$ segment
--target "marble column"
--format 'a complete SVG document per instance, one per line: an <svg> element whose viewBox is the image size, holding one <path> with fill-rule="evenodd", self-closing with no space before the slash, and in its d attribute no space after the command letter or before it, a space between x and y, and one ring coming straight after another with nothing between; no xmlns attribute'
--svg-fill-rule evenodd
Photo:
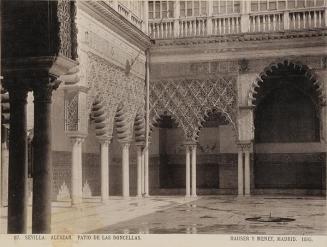
<svg viewBox="0 0 327 247"><path fill-rule="evenodd" d="M184 146L186 147L186 197L190 197L190 149L189 145Z"/></svg>
<svg viewBox="0 0 327 247"><path fill-rule="evenodd" d="M140 144L136 144L137 152L137 197L142 197L142 157L142 145Z"/></svg>
<svg viewBox="0 0 327 247"><path fill-rule="evenodd" d="M129 151L130 143L126 142L122 143L122 195L124 198L128 198L130 196L129 187Z"/></svg>
<svg viewBox="0 0 327 247"><path fill-rule="evenodd" d="M106 139L103 138L99 140L100 142L101 162L101 200L104 204L105 203L108 201L109 193L109 147L110 141L107 137Z"/></svg>
<svg viewBox="0 0 327 247"><path fill-rule="evenodd" d="M51 103L53 84L46 84L41 84L34 88L34 126L33 149L33 195L32 218L32 233L51 233L51 211L52 189L52 183L53 179L52 172L52 145L51 114Z"/></svg>
<svg viewBox="0 0 327 247"><path fill-rule="evenodd" d="M192 197L196 197L197 196L196 191L196 164L197 166L196 161L196 148L197 148L196 144L195 144L191 146L191 159L192 173L191 171L192 175L192 180L191 185L192 183L191 191Z"/></svg>
<svg viewBox="0 0 327 247"><path fill-rule="evenodd" d="M8 174L9 162L8 164L9 158L9 154L6 139L3 143L2 141L1 150L1 192L0 190L1 196L1 204L0 206L7 206L8 200ZM3 136L2 134L2 138L6 138Z"/></svg>
<svg viewBox="0 0 327 247"><path fill-rule="evenodd" d="M145 196L149 196L149 153L148 148L145 147L144 150L144 194Z"/></svg>
<svg viewBox="0 0 327 247"><path fill-rule="evenodd" d="M9 167L8 208L7 227L7 231L9 234L26 233L27 229L27 121L26 111L27 95L27 90L19 88L18 87L9 90L10 110L10 123L9 146Z"/></svg>
<svg viewBox="0 0 327 247"><path fill-rule="evenodd" d="M245 195L250 195L250 163L250 150L248 149L246 149L244 153L245 153L244 166L244 191Z"/></svg>
<svg viewBox="0 0 327 247"><path fill-rule="evenodd" d="M141 163L141 193L142 195L145 194L145 175L144 168L145 160L144 149L142 150Z"/></svg>
<svg viewBox="0 0 327 247"><path fill-rule="evenodd" d="M244 195L244 183L243 178L244 178L243 161L243 152L241 147L239 147L238 152L238 195Z"/></svg>
<svg viewBox="0 0 327 247"><path fill-rule="evenodd" d="M76 206L82 203L82 194L83 196L82 189L82 144L85 138L85 136L84 135L80 135L76 134L78 135L71 135L69 136L73 145L72 150L72 158L71 179L71 202L72 206Z"/></svg>

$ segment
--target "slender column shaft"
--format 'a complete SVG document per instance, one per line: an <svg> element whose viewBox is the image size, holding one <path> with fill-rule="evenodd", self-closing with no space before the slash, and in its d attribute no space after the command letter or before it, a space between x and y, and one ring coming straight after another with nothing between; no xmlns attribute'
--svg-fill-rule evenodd
<svg viewBox="0 0 327 247"><path fill-rule="evenodd" d="M238 195L243 195L244 193L244 188L243 173L244 175L243 168L243 154L242 150L239 150L238 153Z"/></svg>
<svg viewBox="0 0 327 247"><path fill-rule="evenodd" d="M245 175L244 176L245 192L245 195L250 195L250 153L247 149L245 152L245 159L244 164L245 162L244 171Z"/></svg>
<svg viewBox="0 0 327 247"><path fill-rule="evenodd" d="M142 146L137 146L137 196L140 197L142 196Z"/></svg>
<svg viewBox="0 0 327 247"><path fill-rule="evenodd" d="M186 196L189 197L190 195L190 153L189 146L186 146Z"/></svg>
<svg viewBox="0 0 327 247"><path fill-rule="evenodd" d="M18 89L16 90L9 91L10 103L10 123L9 146L9 176L8 209L8 219L7 223L8 225L7 230L9 234L16 233L26 233L27 225L27 144L26 107L27 91Z"/></svg>
<svg viewBox="0 0 327 247"><path fill-rule="evenodd" d="M82 201L82 175L81 177L82 169L82 146L83 138L79 137L71 137L72 143L73 141L72 156L72 166L71 189L72 187L71 192L72 205L75 206L81 203Z"/></svg>
<svg viewBox="0 0 327 247"><path fill-rule="evenodd" d="M123 143L122 146L122 185L123 197L129 197L129 148L130 144L128 143Z"/></svg>
<svg viewBox="0 0 327 247"><path fill-rule="evenodd" d="M107 140L101 140L100 148L101 150L101 199L104 203L108 200L109 192L109 141Z"/></svg>
<svg viewBox="0 0 327 247"><path fill-rule="evenodd" d="M149 155L148 148L145 148L144 153L144 190L145 196L149 196Z"/></svg>
<svg viewBox="0 0 327 247"><path fill-rule="evenodd" d="M6 142L3 142L1 146L1 188L1 204L0 206L5 206L7 205L8 195L8 161L9 155L8 148Z"/></svg>
<svg viewBox="0 0 327 247"><path fill-rule="evenodd" d="M34 130L33 146L34 144L33 153L33 197L32 220L32 233L51 233L51 208L52 186L52 182L53 178L52 174L51 137L51 109L52 85L42 85L34 90Z"/></svg>
<svg viewBox="0 0 327 247"><path fill-rule="evenodd" d="M192 157L192 196L195 197L197 196L196 191L196 145L192 146L192 155L191 153Z"/></svg>
<svg viewBox="0 0 327 247"><path fill-rule="evenodd" d="M142 157L141 163L142 161L141 166L141 194L144 194L145 192L145 173L144 169L145 159L144 151L143 149L142 154L141 159Z"/></svg>

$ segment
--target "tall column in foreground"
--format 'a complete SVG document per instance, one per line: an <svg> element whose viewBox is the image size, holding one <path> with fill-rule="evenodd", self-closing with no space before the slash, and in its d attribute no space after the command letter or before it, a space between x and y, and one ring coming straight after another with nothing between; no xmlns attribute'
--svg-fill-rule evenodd
<svg viewBox="0 0 327 247"><path fill-rule="evenodd" d="M34 129L33 148L33 197L32 220L32 233L51 233L51 210L52 188L52 182L53 178L52 173L52 145L51 114L51 104L52 92L58 85L49 78L46 79L33 88L34 96Z"/></svg>
<svg viewBox="0 0 327 247"><path fill-rule="evenodd" d="M7 231L9 234L18 233L24 234L27 230L27 118L26 114L27 94L27 89L15 87L17 88L9 88L10 110L10 123L9 146L9 177L8 200L8 212Z"/></svg>

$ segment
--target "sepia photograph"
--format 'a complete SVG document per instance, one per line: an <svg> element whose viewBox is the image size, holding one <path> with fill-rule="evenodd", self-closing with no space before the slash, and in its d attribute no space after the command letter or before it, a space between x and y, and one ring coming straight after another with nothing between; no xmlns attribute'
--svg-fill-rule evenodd
<svg viewBox="0 0 327 247"><path fill-rule="evenodd" d="M6 246L158 246L291 246L327 247L327 97L327 0L66 0L0 0L1 57L0 79L1 93L0 246Z"/></svg>

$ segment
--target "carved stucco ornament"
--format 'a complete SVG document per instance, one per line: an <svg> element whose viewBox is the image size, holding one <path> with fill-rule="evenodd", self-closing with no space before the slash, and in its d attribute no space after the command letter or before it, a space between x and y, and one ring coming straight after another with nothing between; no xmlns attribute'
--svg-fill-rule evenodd
<svg viewBox="0 0 327 247"><path fill-rule="evenodd" d="M174 119L182 129L186 140L195 141L197 140L199 134L199 130L203 125L201 123L205 121L205 117L210 111L215 110L219 111L231 125L237 134L236 120L237 108L236 77L221 77L201 79L170 80L154 81L150 83L150 116L153 124L163 115L169 114Z"/></svg>

